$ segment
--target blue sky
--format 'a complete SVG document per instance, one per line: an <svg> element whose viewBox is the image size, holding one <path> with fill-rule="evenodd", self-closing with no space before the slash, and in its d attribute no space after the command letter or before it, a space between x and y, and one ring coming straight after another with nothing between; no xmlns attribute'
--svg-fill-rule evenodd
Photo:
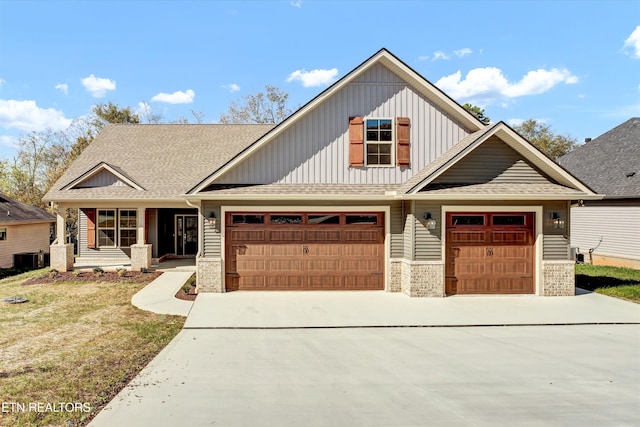
<svg viewBox="0 0 640 427"><path fill-rule="evenodd" d="M640 116L640 1L314 1L310 0L258 1L36 1L0 0L0 159L14 157L17 138L31 131L65 128L75 118L88 114L94 104L110 102L162 115L164 123L184 117L193 120L192 110L204 114L204 122L216 122L232 101L264 89L270 83L289 93L292 108L302 105L384 47L460 103L469 102L481 106L492 120L513 124L531 118L548 123L555 132L577 138L595 137L634 116Z"/></svg>

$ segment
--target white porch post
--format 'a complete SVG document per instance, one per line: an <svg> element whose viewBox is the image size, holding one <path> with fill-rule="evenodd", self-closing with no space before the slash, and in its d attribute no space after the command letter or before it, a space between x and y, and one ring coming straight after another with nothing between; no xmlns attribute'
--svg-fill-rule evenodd
<svg viewBox="0 0 640 427"><path fill-rule="evenodd" d="M61 204L58 204L56 210L56 234L57 236L56 243L50 246L50 267L61 272L64 272L73 270L74 258L74 244L66 244L66 215L67 207Z"/></svg>
<svg viewBox="0 0 640 427"><path fill-rule="evenodd" d="M137 243L131 246L131 271L138 271L151 268L152 260L152 244L146 244L145 237L145 227L146 229L145 218L146 208L140 206L137 210L137 218L136 222L137 226Z"/></svg>
<svg viewBox="0 0 640 427"><path fill-rule="evenodd" d="M137 208L137 245L144 245L146 242L145 236L146 237L146 208Z"/></svg>

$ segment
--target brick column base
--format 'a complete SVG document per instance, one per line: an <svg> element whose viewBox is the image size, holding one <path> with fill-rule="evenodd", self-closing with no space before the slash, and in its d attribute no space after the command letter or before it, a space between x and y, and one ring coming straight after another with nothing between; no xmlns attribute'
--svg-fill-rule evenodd
<svg viewBox="0 0 640 427"><path fill-rule="evenodd" d="M445 297L444 269L444 263L439 261L413 261L403 260L402 267L401 291L411 297Z"/></svg>
<svg viewBox="0 0 640 427"><path fill-rule="evenodd" d="M543 271L540 291L538 295L545 296L571 296L575 295L575 261L543 261L542 267Z"/></svg>
<svg viewBox="0 0 640 427"><path fill-rule="evenodd" d="M74 262L74 244L56 244L50 246L50 268L62 272L72 271Z"/></svg>
<svg viewBox="0 0 640 427"><path fill-rule="evenodd" d="M198 293L202 292L217 293L225 292L224 281L222 275L222 258L198 258L196 263L197 267L196 280Z"/></svg>
<svg viewBox="0 0 640 427"><path fill-rule="evenodd" d="M131 271L139 271L142 269L147 269L151 268L152 260L152 244L135 244L131 246Z"/></svg>

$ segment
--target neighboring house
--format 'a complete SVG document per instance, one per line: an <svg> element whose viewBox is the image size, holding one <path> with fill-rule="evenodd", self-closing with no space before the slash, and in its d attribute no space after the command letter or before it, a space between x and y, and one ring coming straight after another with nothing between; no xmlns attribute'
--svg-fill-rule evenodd
<svg viewBox="0 0 640 427"><path fill-rule="evenodd" d="M596 264L640 268L640 117L634 117L600 136L587 142L558 160L561 165L597 192L605 195L603 200L586 200L571 207L571 246L584 256L585 262Z"/></svg>
<svg viewBox="0 0 640 427"><path fill-rule="evenodd" d="M78 259L131 259L132 270L150 265L151 259L167 255L196 257L198 292L221 292L233 290L371 289L405 293L412 296L442 296L446 294L517 293L548 295L574 295L574 267L566 234L570 201L600 197L529 143L503 122L487 126L384 48L277 125L108 125L45 196L57 205L59 212L75 207L80 209ZM73 248L61 243L52 246L52 263L57 269L73 268ZM58 214L58 227L64 227L64 215Z"/></svg>
<svg viewBox="0 0 640 427"><path fill-rule="evenodd" d="M12 268L14 261L14 254L49 252L51 226L56 220L55 216L42 209L14 200L0 193L0 268Z"/></svg>

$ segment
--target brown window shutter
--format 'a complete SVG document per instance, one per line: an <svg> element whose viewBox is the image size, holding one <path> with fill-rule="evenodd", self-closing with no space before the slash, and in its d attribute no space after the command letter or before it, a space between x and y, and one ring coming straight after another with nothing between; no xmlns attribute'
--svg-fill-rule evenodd
<svg viewBox="0 0 640 427"><path fill-rule="evenodd" d="M363 117L349 117L349 156L350 166L364 166L364 124Z"/></svg>
<svg viewBox="0 0 640 427"><path fill-rule="evenodd" d="M410 166L410 119L405 117L397 117L396 158L396 162L398 166Z"/></svg>
<svg viewBox="0 0 640 427"><path fill-rule="evenodd" d="M87 248L96 249L96 209L81 209L86 216L87 220Z"/></svg>

